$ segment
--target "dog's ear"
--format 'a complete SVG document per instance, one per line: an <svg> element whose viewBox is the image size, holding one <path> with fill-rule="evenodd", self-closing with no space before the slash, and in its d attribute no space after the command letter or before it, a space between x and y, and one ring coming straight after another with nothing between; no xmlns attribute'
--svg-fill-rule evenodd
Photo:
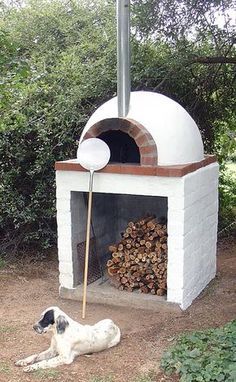
<svg viewBox="0 0 236 382"><path fill-rule="evenodd" d="M56 329L58 334L62 334L64 333L66 328L69 324L69 323L66 318L65 316L61 315L59 315L56 320Z"/></svg>

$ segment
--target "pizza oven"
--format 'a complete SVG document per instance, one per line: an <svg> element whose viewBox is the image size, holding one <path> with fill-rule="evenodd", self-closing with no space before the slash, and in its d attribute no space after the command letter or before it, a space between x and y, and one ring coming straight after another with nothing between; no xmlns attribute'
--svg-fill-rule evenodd
<svg viewBox="0 0 236 382"><path fill-rule="evenodd" d="M173 302L185 310L216 275L216 254L218 207L218 166L215 156L204 154L204 148L199 128L185 109L175 101L161 94L143 91L129 92L128 58L126 62L118 63L118 86L118 96L109 100L98 108L90 117L81 135L80 142L93 137L103 139L110 148L111 158L107 166L94 174L92 222L92 235L96 240L96 256L98 260L94 267L102 267L102 277L88 285L87 302L97 302L153 309L159 309L160 302L168 306ZM129 221L133 221L148 214L154 214L157 218L164 217L167 229L167 295L161 297L153 295L116 290L104 277L109 245L118 241L121 233ZM78 255L78 244L85 241L87 205L86 198L88 189L89 173L81 167L76 159L56 162L58 245L60 296L67 298L82 300L81 280L82 264ZM129 1L118 1L118 7L123 7L123 23L127 15L127 8ZM119 11L118 14L118 25L126 36L124 25L128 28L127 19L123 26L119 24ZM123 38L123 55L127 58L128 50Z"/></svg>

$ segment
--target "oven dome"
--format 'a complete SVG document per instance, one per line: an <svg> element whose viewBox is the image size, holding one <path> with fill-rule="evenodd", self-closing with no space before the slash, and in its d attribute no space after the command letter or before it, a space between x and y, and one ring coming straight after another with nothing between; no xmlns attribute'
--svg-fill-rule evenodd
<svg viewBox="0 0 236 382"><path fill-rule="evenodd" d="M158 165L166 166L171 165L179 165L198 162L204 159L204 152L202 139L198 127L192 118L182 106L166 96L154 92L138 91L130 93L130 105L129 112L125 119L135 121L142 125L150 134L157 147ZM93 125L105 119L118 118L117 101L117 97L114 97L99 107L92 115L89 119L81 135L81 141Z"/></svg>

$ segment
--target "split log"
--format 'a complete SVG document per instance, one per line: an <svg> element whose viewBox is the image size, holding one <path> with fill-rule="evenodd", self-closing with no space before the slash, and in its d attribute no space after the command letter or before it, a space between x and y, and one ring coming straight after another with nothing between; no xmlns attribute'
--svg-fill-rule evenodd
<svg viewBox="0 0 236 382"><path fill-rule="evenodd" d="M115 245L110 245L108 248L109 251L112 252L116 252L117 250L117 246Z"/></svg>
<svg viewBox="0 0 236 382"><path fill-rule="evenodd" d="M165 295L166 291L165 289L159 289L156 291L156 295L161 296Z"/></svg>

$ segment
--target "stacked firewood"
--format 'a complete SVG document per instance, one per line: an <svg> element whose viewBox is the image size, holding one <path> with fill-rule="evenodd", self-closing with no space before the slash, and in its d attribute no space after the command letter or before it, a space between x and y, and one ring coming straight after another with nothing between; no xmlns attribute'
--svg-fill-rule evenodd
<svg viewBox="0 0 236 382"><path fill-rule="evenodd" d="M132 291L137 289L142 293L150 293L154 295L165 295L167 287L167 231L166 224L160 221L153 216L149 216L134 222L129 222L125 231L121 234L122 238L119 243L108 246L111 253L111 258L107 262L107 270L113 284L120 290Z"/></svg>

